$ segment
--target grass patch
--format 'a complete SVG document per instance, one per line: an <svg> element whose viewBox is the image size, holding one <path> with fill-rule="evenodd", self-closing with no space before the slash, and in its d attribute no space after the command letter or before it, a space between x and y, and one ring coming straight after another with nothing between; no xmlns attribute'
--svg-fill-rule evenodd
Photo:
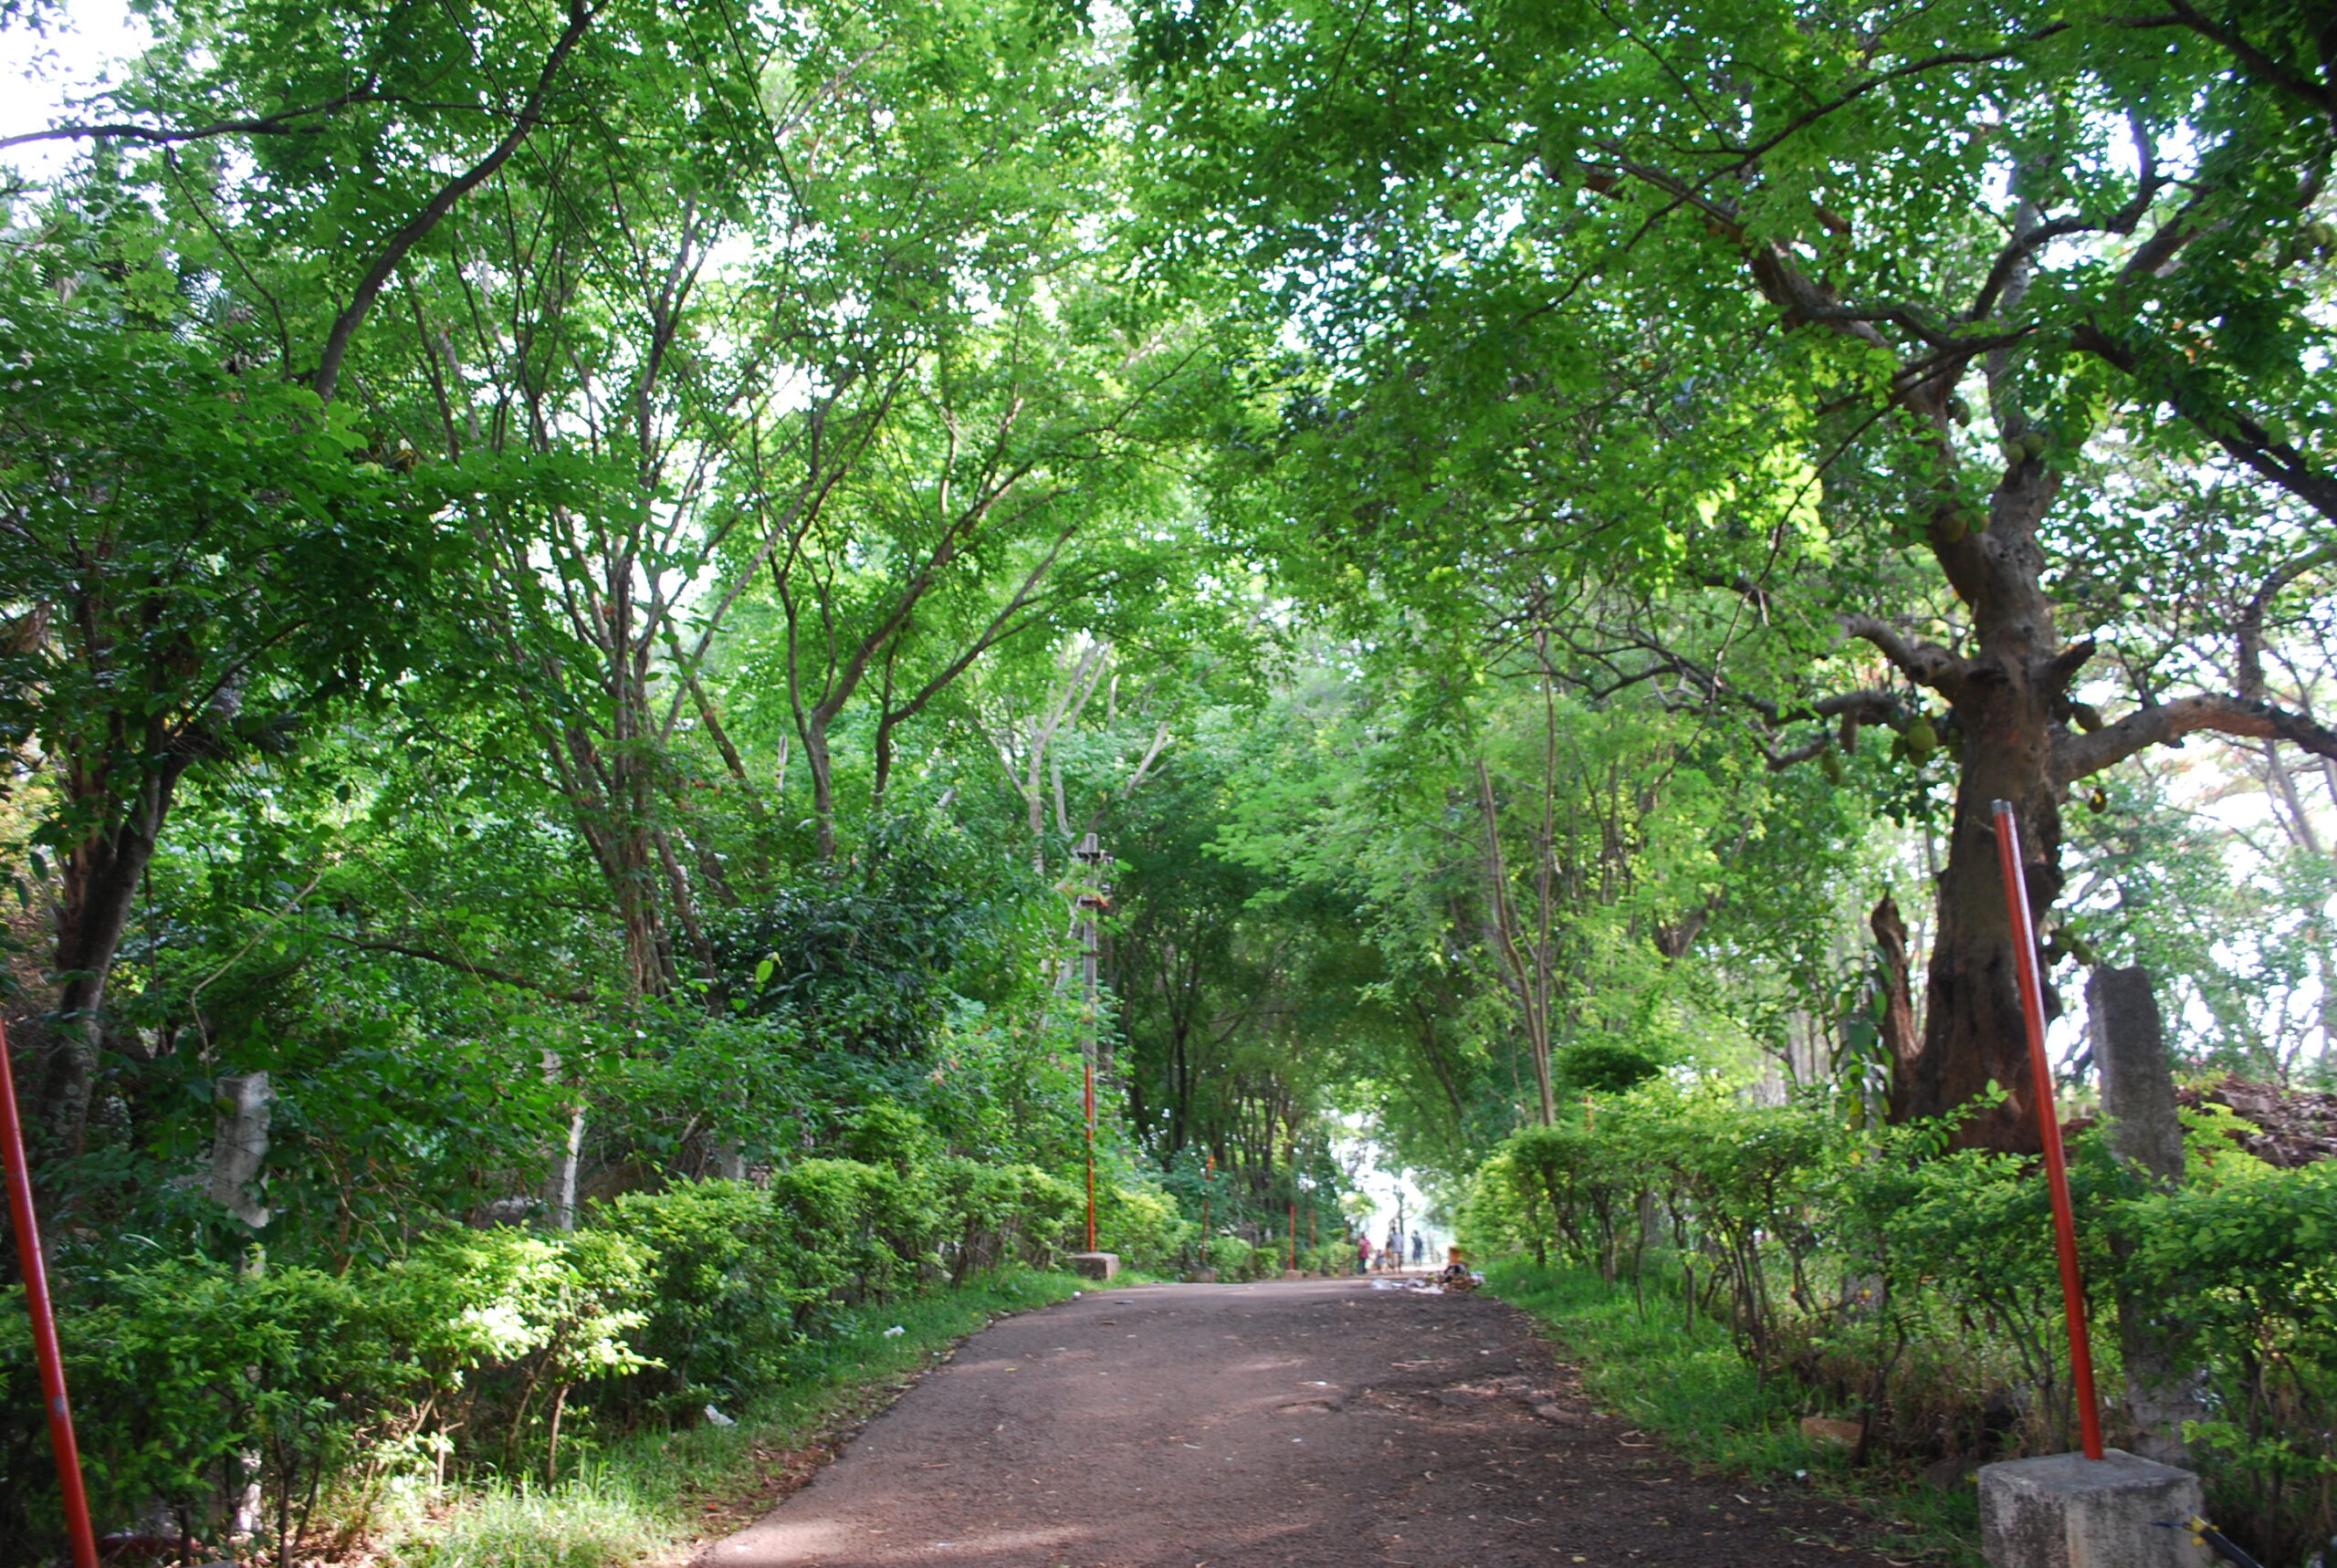
<svg viewBox="0 0 2337 1568"><path fill-rule="evenodd" d="M940 1291L866 1309L847 1318L844 1329L803 1347L798 1375L736 1416L735 1427L704 1425L669 1433L645 1433L613 1441L576 1474L550 1490L498 1484L459 1495L438 1518L407 1527L384 1544L389 1561L402 1568L620 1568L677 1558L696 1542L749 1523L803 1481L857 1426L886 1406L953 1343L1006 1313L1053 1304L1095 1285L1066 1274L1017 1269L994 1272L954 1291Z"/></svg>
<svg viewBox="0 0 2337 1568"><path fill-rule="evenodd" d="M1892 1532L1882 1544L1895 1556L1919 1555L1979 1568L1977 1493L1969 1484L1943 1492L1914 1477L1877 1466L1854 1471L1841 1448L1811 1440L1799 1430L1798 1416L1811 1412L1800 1389L1781 1379L1761 1379L1737 1353L1725 1329L1705 1318L1687 1329L1677 1294L1650 1286L1643 1311L1630 1287L1610 1287L1588 1269L1542 1267L1514 1260L1487 1266L1487 1284L1502 1298L1546 1323L1579 1367L1585 1389L1598 1401L1641 1427L1696 1464L1774 1483L1815 1485L1872 1515Z"/></svg>

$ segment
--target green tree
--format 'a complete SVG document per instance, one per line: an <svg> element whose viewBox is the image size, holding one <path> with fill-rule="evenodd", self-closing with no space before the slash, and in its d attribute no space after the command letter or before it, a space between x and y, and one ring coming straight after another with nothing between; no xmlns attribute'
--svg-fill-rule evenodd
<svg viewBox="0 0 2337 1568"><path fill-rule="evenodd" d="M1923 748L1954 736L1955 804L1939 893L1923 1045L1893 1094L1899 1114L1936 1114L2000 1081L2014 1092L1965 1135L2009 1147L2033 1138L1988 808L2015 803L2040 917L2060 894L2061 792L2140 750L2204 730L2337 751L2327 730L2248 680L2186 682L2105 723L2072 687L2117 626L2067 613L2055 566L2078 548L2147 561L2150 546L2108 487L2080 491L2100 446L2123 442L2235 465L2264 497L2249 519L2269 587L2314 551L2276 500L2329 512L2317 202L2332 144L2318 57L2270 16L1904 7L1847 20L1797 5L1497 6L1440 18L1366 2L1147 12L1138 53L1155 74L1163 210L1196 249L1224 231L1313 340L1317 401L1290 432L1296 453L1342 456L1319 517L1397 596L1474 568L1491 519L1501 549L1567 552L1651 592L1710 594L1702 614L1742 619L1754 657L1708 668L1661 639L1635 662L1782 729L1894 722Z"/></svg>

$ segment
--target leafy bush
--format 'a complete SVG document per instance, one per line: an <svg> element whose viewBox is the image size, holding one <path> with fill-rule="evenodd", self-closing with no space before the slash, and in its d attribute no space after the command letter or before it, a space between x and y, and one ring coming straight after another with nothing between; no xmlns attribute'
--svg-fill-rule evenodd
<svg viewBox="0 0 2337 1568"><path fill-rule="evenodd" d="M1654 1082L1599 1106L1595 1123L1520 1131L1482 1166L1462 1218L1462 1241L1480 1255L1555 1258L1630 1289L1643 1319L1663 1311L1723 1324L1746 1362L1797 1384L1808 1404L1865 1416L1864 1455L1980 1458L2072 1447L2076 1427L2047 1195L2031 1161L1971 1151L1946 1152L1939 1126L1869 1129L1818 1099L1761 1108ZM2091 1134L2073 1143L2071 1167L2086 1275L2098 1323L2112 1317L2117 1299L2174 1304L2162 1324L2179 1358L2199 1368L2212 1416L2193 1430L2194 1456L2233 1527L2276 1557L2301 1557L2337 1523L2337 1165L2279 1172L2222 1151L2193 1162L2193 1185L2175 1194L2149 1191ZM2116 1334L2094 1334L2103 1392L2122 1386Z"/></svg>
<svg viewBox="0 0 2337 1568"><path fill-rule="evenodd" d="M940 1273L945 1241L957 1266L1046 1254L1078 1210L1075 1190L1033 1167L928 1157L924 1165L806 1159L760 1186L728 1180L686 1183L597 1205L573 1234L447 1228L423 1239L404 1259L341 1274L288 1265L252 1270L196 1260L169 1260L78 1281L62 1325L95 1505L107 1521L148 1517L159 1504L195 1538L215 1538L254 1483L268 1500L267 1531L298 1539L316 1501L339 1494L361 1519L372 1490L400 1475L443 1480L452 1469L551 1480L595 1427L688 1416L705 1404L739 1407L791 1373L791 1358L832 1314ZM58 1508L21 1292L0 1302L0 1539L54 1546ZM1174 1246L1179 1223L1158 1196L1137 1191L1124 1207L1156 1246Z"/></svg>
<svg viewBox="0 0 2337 1568"><path fill-rule="evenodd" d="M2337 1163L2325 1162L2299 1169L2137 1199L2128 1207L2131 1291L2167 1306L2177 1340L2205 1370L2210 1417L2193 1429L2194 1443L2214 1456L2213 1473L2223 1507L2256 1518L2307 1521L2293 1542L2298 1556L2337 1529Z"/></svg>
<svg viewBox="0 0 2337 1568"><path fill-rule="evenodd" d="M1097 1216L1099 1244L1106 1249L1118 1254L1127 1266L1146 1270L1169 1270L1199 1230L1197 1225L1179 1217L1176 1201L1156 1187L1115 1182L1099 1186Z"/></svg>
<svg viewBox="0 0 2337 1568"><path fill-rule="evenodd" d="M653 1255L640 1350L657 1365L635 1375L634 1386L660 1411L676 1415L712 1403L728 1406L781 1374L787 1352L802 1337L802 1320L833 1286L819 1270L802 1231L767 1189L730 1180L680 1184L662 1193L622 1195L593 1215L592 1224L633 1239Z"/></svg>
<svg viewBox="0 0 2337 1568"><path fill-rule="evenodd" d="M969 1159L951 1159L938 1168L936 1176L952 1235L951 1278L961 1281L970 1270L1018 1260L1034 1263L1050 1261L1056 1250L1055 1241L1067 1228L1082 1206L1082 1195L1070 1185L1028 1165L993 1166Z"/></svg>

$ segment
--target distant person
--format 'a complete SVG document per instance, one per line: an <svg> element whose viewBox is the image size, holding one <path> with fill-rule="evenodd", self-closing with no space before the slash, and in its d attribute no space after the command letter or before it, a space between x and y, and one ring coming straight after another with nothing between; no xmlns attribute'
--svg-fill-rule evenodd
<svg viewBox="0 0 2337 1568"><path fill-rule="evenodd" d="M1368 1234L1357 1238L1357 1272L1361 1275L1368 1272L1371 1255L1371 1244Z"/></svg>
<svg viewBox="0 0 2337 1568"><path fill-rule="evenodd" d="M1454 1246L1448 1249L1448 1263L1437 1277L1437 1283L1445 1290L1459 1291L1473 1291L1477 1284L1476 1279L1463 1260L1461 1248Z"/></svg>
<svg viewBox="0 0 2337 1568"><path fill-rule="evenodd" d="M1402 1266L1403 1249L1402 1233L1400 1229L1391 1225L1382 1252L1383 1267L1389 1269L1399 1269Z"/></svg>
<svg viewBox="0 0 2337 1568"><path fill-rule="evenodd" d="M1418 1268L1425 1261L1425 1239L1420 1232L1414 1232L1410 1239L1410 1259L1413 1267Z"/></svg>

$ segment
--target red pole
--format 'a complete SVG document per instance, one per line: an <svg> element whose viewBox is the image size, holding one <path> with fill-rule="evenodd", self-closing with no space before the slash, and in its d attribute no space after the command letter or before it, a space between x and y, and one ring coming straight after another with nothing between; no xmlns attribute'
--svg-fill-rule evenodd
<svg viewBox="0 0 2337 1568"><path fill-rule="evenodd" d="M6 1162L9 1204L22 1264L28 1311L60 1485L65 1517L75 1568L97 1568L99 1560L74 1433L54 1314L39 1239L5 1026L0 1023L0 1159Z"/></svg>
<svg viewBox="0 0 2337 1568"><path fill-rule="evenodd" d="M2104 1458L2070 1196L2050 1067L2046 1050L2041 974L2019 848L2017 826L2010 802L1996 800L1993 808L1999 855L2012 926L2017 979L2028 1044L2033 1087L2053 1214L2071 1358L2072 1377L2085 1457L2097 1461Z"/></svg>
<svg viewBox="0 0 2337 1568"><path fill-rule="evenodd" d="M1085 1063L1085 1099L1086 1149L1086 1250L1092 1254L1097 1250L1095 1187L1095 1066L1092 1056Z"/></svg>
<svg viewBox="0 0 2337 1568"><path fill-rule="evenodd" d="M1218 1184L1218 1156L1210 1155L1207 1170L1201 1172L1201 1268L1213 1270L1214 1262L1209 1262L1209 1191Z"/></svg>
<svg viewBox="0 0 2337 1568"><path fill-rule="evenodd" d="M1213 1188L1214 1155L1208 1155L1204 1182L1204 1193L1201 1216L1201 1267L1211 1267L1210 1260L1210 1222L1211 1192Z"/></svg>

